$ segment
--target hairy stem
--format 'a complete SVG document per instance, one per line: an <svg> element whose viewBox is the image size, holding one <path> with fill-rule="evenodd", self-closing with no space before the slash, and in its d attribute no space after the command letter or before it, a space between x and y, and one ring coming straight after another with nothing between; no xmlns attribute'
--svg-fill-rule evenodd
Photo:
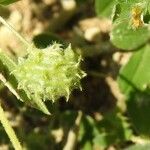
<svg viewBox="0 0 150 150"><path fill-rule="evenodd" d="M12 143L13 147L14 145L15 150L22 150L22 148L18 139L15 133L8 120L0 103L0 120L9 138Z"/></svg>
<svg viewBox="0 0 150 150"><path fill-rule="evenodd" d="M14 36L17 36L28 48L30 44L30 43L16 31L12 26L5 21L5 19L0 16L0 22L12 32L16 35Z"/></svg>

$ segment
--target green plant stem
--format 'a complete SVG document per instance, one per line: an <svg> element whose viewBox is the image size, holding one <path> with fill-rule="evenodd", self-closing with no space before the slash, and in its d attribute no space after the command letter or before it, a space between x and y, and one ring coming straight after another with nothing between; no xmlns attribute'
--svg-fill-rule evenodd
<svg viewBox="0 0 150 150"><path fill-rule="evenodd" d="M16 31L12 26L5 21L5 19L0 16L0 22L12 32L16 35L14 36L17 36L28 48L30 45L30 43Z"/></svg>
<svg viewBox="0 0 150 150"><path fill-rule="evenodd" d="M5 78L0 72L0 81L2 81L2 82L11 92L12 93L18 98L16 99L21 99L19 100L23 101L17 92L12 86Z"/></svg>
<svg viewBox="0 0 150 150"><path fill-rule="evenodd" d="M8 120L0 103L0 120L9 138L12 143L13 147L14 145L15 150L22 150L22 148L18 139L15 133Z"/></svg>
<svg viewBox="0 0 150 150"><path fill-rule="evenodd" d="M144 137L146 138L137 136L132 136L131 139L132 142L138 144L144 144L142 145L149 143L150 142L149 138Z"/></svg>

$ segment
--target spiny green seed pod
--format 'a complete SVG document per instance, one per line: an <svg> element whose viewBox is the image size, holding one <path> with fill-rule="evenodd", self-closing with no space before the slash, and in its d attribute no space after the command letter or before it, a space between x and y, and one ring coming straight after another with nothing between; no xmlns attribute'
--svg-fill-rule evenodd
<svg viewBox="0 0 150 150"><path fill-rule="evenodd" d="M33 98L37 99L41 99L43 101L49 99L47 100L51 100L54 102L59 98L63 96L68 100L70 93L73 89L80 88L81 88L80 83L81 78L85 77L85 73L80 69L81 56L77 54L72 50L71 45L70 45L65 49L63 49L61 44L54 43L54 44L44 49L38 49L33 46L29 49L29 53L27 57L28 58L20 58L18 62L16 69L11 73L14 74L18 81L18 89L23 89L26 93L29 99Z"/></svg>

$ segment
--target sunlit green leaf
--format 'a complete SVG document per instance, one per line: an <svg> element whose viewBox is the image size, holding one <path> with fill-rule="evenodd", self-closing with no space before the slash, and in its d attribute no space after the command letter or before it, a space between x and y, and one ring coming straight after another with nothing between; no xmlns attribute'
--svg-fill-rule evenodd
<svg viewBox="0 0 150 150"><path fill-rule="evenodd" d="M148 45L145 46L137 51L133 53L133 55L129 61L120 71L118 81L120 87L123 93L127 95L132 91L137 90L143 91L147 89L148 86L149 88L150 80L150 69L149 65L150 61L150 46Z"/></svg>
<svg viewBox="0 0 150 150"><path fill-rule="evenodd" d="M150 36L150 31L148 27L147 26L141 27L137 29L135 29L131 28L131 27L128 22L129 21L122 21L124 22L114 24L113 30L112 31L110 35L111 39L111 41L116 47L126 50L130 50L135 49L144 44L149 40Z"/></svg>
<svg viewBox="0 0 150 150"><path fill-rule="evenodd" d="M116 0L95 0L95 10L98 16L104 17L111 18L113 10L113 9L116 3Z"/></svg>
<svg viewBox="0 0 150 150"><path fill-rule="evenodd" d="M138 48L140 46L145 44L150 38L150 31L148 25L145 24L148 23L149 18L146 18L147 13L148 15L147 7L149 3L149 1L145 0L146 1L136 0L132 0L134 1L129 0L123 1L125 0L119 0L119 2L116 6L113 19L114 22L111 34L110 33L111 42L117 47L126 50L130 50ZM139 13L138 14L135 19L135 13ZM144 17L144 21L146 22L143 22L142 17ZM140 12L140 13L138 12L139 10ZM134 13L134 17L133 15Z"/></svg>

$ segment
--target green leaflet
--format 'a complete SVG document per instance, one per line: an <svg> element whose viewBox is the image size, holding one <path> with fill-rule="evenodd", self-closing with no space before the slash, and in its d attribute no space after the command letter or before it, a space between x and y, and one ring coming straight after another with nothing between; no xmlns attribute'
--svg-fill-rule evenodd
<svg viewBox="0 0 150 150"><path fill-rule="evenodd" d="M123 93L127 95L131 92L135 90L144 91L149 87L150 81L150 69L149 65L150 51L150 46L148 45L147 45L134 52L133 55L127 64L121 69L119 74L118 81L120 87Z"/></svg>
<svg viewBox="0 0 150 150"><path fill-rule="evenodd" d="M149 65L150 51L150 45L146 45L138 50L139 51L134 52L133 55L129 61L120 71L118 79L118 82L121 90L126 97L127 107L128 114L131 121L135 130L142 135L146 135L149 136L150 134L149 125L150 127L150 122L148 118L150 117L150 108L149 110L150 104L150 69Z"/></svg>
<svg viewBox="0 0 150 150"><path fill-rule="evenodd" d="M143 45L149 40L150 36L150 31L148 27L146 26L141 27L135 30L132 29L129 25L128 21L126 20L123 21L119 23L114 24L112 31L110 35L111 41L116 47L126 50L132 50L138 48L138 47Z"/></svg>

